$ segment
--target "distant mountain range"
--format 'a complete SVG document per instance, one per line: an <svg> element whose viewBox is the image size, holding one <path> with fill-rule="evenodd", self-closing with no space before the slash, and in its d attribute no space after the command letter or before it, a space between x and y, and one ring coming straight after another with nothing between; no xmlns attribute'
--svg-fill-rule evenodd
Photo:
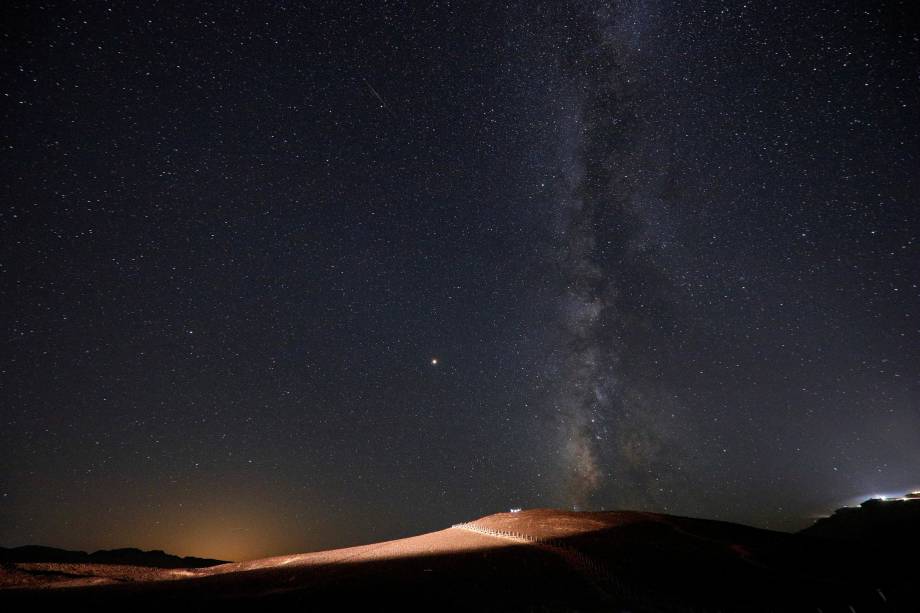
<svg viewBox="0 0 920 613"><path fill-rule="evenodd" d="M226 563L225 561L194 557L181 557L165 553L161 550L144 551L136 548L124 548L108 550L101 550L90 553L82 551L73 551L43 546L29 545L15 548L0 548L0 563L42 563L75 564L100 564L125 565L158 568L197 568L213 566Z"/></svg>

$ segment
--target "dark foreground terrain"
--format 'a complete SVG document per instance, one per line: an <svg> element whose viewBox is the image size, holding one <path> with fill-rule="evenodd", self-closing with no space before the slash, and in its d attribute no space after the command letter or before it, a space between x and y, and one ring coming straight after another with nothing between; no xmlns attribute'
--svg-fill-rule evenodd
<svg viewBox="0 0 920 613"><path fill-rule="evenodd" d="M4 561L0 577L0 610L12 611L41 605L63 610L251 609L256 610L372 610L617 611L920 611L919 566L916 551L900 545L892 528L885 528L886 539L871 543L843 528L844 536L779 533L728 523L640 512L579 513L549 510L497 514L437 532L404 539L344 549L195 568L163 568L87 562ZM899 526L903 524L907 506L898 508ZM909 504L916 520L920 500ZM847 522L864 523L848 515Z"/></svg>

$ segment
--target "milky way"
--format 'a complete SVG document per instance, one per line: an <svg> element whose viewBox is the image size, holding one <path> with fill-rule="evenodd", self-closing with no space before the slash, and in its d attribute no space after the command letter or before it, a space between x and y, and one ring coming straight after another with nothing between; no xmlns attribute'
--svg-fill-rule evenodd
<svg viewBox="0 0 920 613"><path fill-rule="evenodd" d="M562 69L573 101L559 119L564 179L558 193L551 252L557 275L558 335L552 344L557 387L547 405L557 422L562 490L572 506L622 505L714 514L722 511L702 500L718 490L720 479L770 488L802 472L801 464L762 481L727 466L777 464L817 450L807 441L779 445L783 451L766 461L764 429L789 431L782 419L800 424L833 409L828 395L840 395L843 414L858 412L854 396L866 393L831 383L816 395L805 376L842 381L820 368L863 369L822 346L855 337L835 332L835 314L851 308L814 288L832 285L862 293L867 304L902 296L895 287L851 282L847 271L875 276L844 251L841 233L864 246L855 218L882 224L869 185L878 185L889 208L892 265L884 275L911 278L901 256L915 244L910 215L891 190L908 192L904 158L886 132L826 138L845 122L856 130L866 130L865 112L906 142L916 143L916 134L904 136L904 60L887 49L855 51L893 19L894 6L844 24L842 11L824 9L787 20L776 30L762 27L763 11L742 7L691 10L667 4L635 2L581 7L577 29L588 34L573 44L565 27ZM880 66L885 60L891 67L859 82L881 106L846 100L846 85L855 67ZM885 170L856 164L861 142L879 152L890 146L895 167ZM875 332L891 342L886 359L899 361L896 337L912 334L901 328ZM848 438L863 438L851 429L839 442L821 441L837 449L831 456L847 458ZM822 159L838 160L834 171L810 169L804 159L820 166ZM880 476L886 469L875 457L866 460ZM910 320L903 306L895 308L897 321ZM888 35L904 43L906 36L895 29ZM808 303L825 303L824 311L808 309ZM789 50L797 44L809 49L798 55ZM863 178L855 184L846 167Z"/></svg>
<svg viewBox="0 0 920 613"><path fill-rule="evenodd" d="M565 489L571 504L578 509L592 505L592 495L606 486L616 492L609 504L646 505L679 473L692 427L687 421L675 425L677 405L660 386L651 386L639 377L634 363L647 355L642 330L661 323L653 320L656 310L666 306L670 280L656 258L667 225L665 204L661 203L659 177L648 166L643 147L649 131L648 116L656 113L654 96L643 90L642 57L639 47L646 40L636 26L649 27L635 11L602 11L592 14L586 26L593 35L569 68L580 69L571 87L583 91L567 124L567 177L559 202L560 213L555 229L557 272L560 278L558 387L551 407L558 415L561 439L560 458L568 473ZM657 206L646 205L656 199Z"/></svg>

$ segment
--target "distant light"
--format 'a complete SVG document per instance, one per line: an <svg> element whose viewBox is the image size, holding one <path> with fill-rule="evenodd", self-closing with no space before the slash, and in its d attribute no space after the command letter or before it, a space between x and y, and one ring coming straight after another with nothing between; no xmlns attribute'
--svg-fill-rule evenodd
<svg viewBox="0 0 920 613"><path fill-rule="evenodd" d="M904 502L918 499L918 496L912 492L904 494L900 493L876 493L866 496L862 496L857 499L852 499L845 504L845 506L860 506L864 503L870 501L878 501L884 503Z"/></svg>
<svg viewBox="0 0 920 613"><path fill-rule="evenodd" d="M520 508L511 508L510 511L512 513L517 513L521 512L522 509Z"/></svg>
<svg viewBox="0 0 920 613"><path fill-rule="evenodd" d="M431 360L431 364L435 366L438 364L438 359L436 358L432 358Z"/></svg>

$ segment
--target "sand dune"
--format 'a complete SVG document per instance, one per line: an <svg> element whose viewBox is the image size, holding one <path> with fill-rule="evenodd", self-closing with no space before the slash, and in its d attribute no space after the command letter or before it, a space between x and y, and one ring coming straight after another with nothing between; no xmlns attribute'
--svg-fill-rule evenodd
<svg viewBox="0 0 920 613"><path fill-rule="evenodd" d="M368 545L197 568L161 569L111 565L34 563L5 564L0 576L0 604L40 604L97 608L160 607L176 604L200 607L255 606L261 609L299 605L322 610L357 607L475 610L817 610L897 610L897 599L907 594L897 565L864 564L867 553L851 545L726 523L639 512L581 513L547 510L494 514L433 533Z"/></svg>

